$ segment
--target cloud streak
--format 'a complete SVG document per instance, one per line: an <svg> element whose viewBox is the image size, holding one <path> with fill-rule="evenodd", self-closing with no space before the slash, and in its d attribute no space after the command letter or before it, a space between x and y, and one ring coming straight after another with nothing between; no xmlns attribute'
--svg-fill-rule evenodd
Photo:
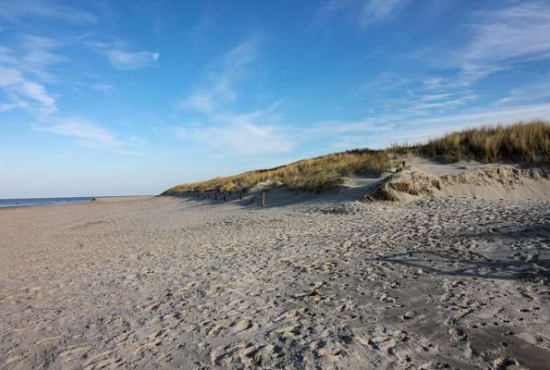
<svg viewBox="0 0 550 370"><path fill-rule="evenodd" d="M15 69L8 69L0 66L0 87L4 92L9 102L2 105L1 111L5 112L11 110L21 108L28 108L32 102L39 104L39 111L41 115L46 116L57 110L56 99L48 93L44 86L26 79L21 72Z"/></svg>
<svg viewBox="0 0 550 370"><path fill-rule="evenodd" d="M354 24L359 28L363 30L371 26L382 24L389 21L398 15L408 4L408 0L328 0L322 6L316 16L316 23L322 24L333 23L343 20Z"/></svg>
<svg viewBox="0 0 550 370"><path fill-rule="evenodd" d="M133 70L142 69L150 66L155 64L159 60L160 54L157 52L149 52L145 51L135 52L130 52L118 49L114 49L106 52L107 57L112 66L118 69L125 70Z"/></svg>
<svg viewBox="0 0 550 370"><path fill-rule="evenodd" d="M185 98L178 104L178 108L185 112L189 111L202 115L205 124L175 127L175 136L180 141L197 143L212 150L223 151L223 155L239 155L286 152L292 149L293 143L285 128L277 122L280 116L278 109L284 100L279 100L264 109L248 112L238 113L230 109L230 105L236 101L239 95L237 85L247 75L252 64L257 61L259 55L257 41L253 39L247 39L230 50L208 70L207 83Z"/></svg>
<svg viewBox="0 0 550 370"><path fill-rule="evenodd" d="M108 131L91 121L79 118L72 118L50 126L36 128L35 131L40 131L47 132L63 136L71 137L77 139L77 144L89 147L102 148L120 146L123 142L118 141L115 136Z"/></svg>
<svg viewBox="0 0 550 370"><path fill-rule="evenodd" d="M470 32L474 35L473 41L461 55L460 60L466 63L478 63L485 64L550 58L550 11L548 3L525 1L512 6L495 11L479 13L474 16L474 23L469 25Z"/></svg>
<svg viewBox="0 0 550 370"><path fill-rule="evenodd" d="M156 65L160 58L160 52L142 51L129 51L130 48L125 41L117 40L105 42L103 41L91 41L87 43L90 48L107 59L107 60L115 69L124 70L136 70L145 68Z"/></svg>
<svg viewBox="0 0 550 370"><path fill-rule="evenodd" d="M17 1L3 1L0 10L0 19L14 23L21 23L30 18L42 18L56 20L73 23L96 23L97 17L91 13L76 9L67 6L49 3L44 1L32 0L19 0Z"/></svg>
<svg viewBox="0 0 550 370"><path fill-rule="evenodd" d="M237 98L236 85L248 72L248 68L258 57L258 46L256 41L252 39L248 39L238 44L224 55L214 66L215 71L209 71L206 87L202 87L198 89L192 94L181 101L178 105L180 109L187 110L193 110L205 114L212 114L222 106L233 101Z"/></svg>

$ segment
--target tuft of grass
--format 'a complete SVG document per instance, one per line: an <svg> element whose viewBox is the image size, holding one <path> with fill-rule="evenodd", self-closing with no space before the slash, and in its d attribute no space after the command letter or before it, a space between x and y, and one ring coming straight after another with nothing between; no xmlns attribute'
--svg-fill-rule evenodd
<svg viewBox="0 0 550 370"><path fill-rule="evenodd" d="M508 126L485 127L450 133L438 139L431 140L426 144L417 146L413 148L417 153L425 157L441 157L449 161L470 160L477 160L483 162L494 162L507 161L526 162L538 164L550 164L550 123L543 121L537 120L526 123L521 122Z"/></svg>
<svg viewBox="0 0 550 370"><path fill-rule="evenodd" d="M296 162L287 165L265 170L252 171L233 176L212 179L207 181L178 185L166 191L161 195L189 195L205 193L231 193L239 191L245 191L261 183L270 182L277 185L283 186L291 190L302 190L316 192L333 189L342 183L344 176L366 174L379 174L390 169L392 165L389 154L384 151L377 151L365 149L338 153Z"/></svg>

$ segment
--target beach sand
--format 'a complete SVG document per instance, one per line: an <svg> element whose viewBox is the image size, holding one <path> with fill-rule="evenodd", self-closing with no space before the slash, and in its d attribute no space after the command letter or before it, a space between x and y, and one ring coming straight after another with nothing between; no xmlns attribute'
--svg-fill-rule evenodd
<svg viewBox="0 0 550 370"><path fill-rule="evenodd" d="M173 369L549 369L550 359L550 202L539 199L483 199L457 196L423 197L406 203L344 201L331 197L297 197L286 203L271 202L269 192L266 209L234 200L226 203L163 197L0 210L0 369Z"/></svg>

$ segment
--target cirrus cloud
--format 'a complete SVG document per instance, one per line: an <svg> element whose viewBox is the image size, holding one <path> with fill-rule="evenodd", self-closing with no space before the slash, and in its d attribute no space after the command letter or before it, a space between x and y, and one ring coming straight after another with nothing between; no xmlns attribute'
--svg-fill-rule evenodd
<svg viewBox="0 0 550 370"><path fill-rule="evenodd" d="M109 50L106 54L108 59L112 66L118 69L127 70L133 70L145 68L150 66L154 64L159 60L160 54L157 52L139 51L141 52L130 52L117 49Z"/></svg>
<svg viewBox="0 0 550 370"><path fill-rule="evenodd" d="M40 131L47 132L63 136L71 137L77 139L77 143L84 146L93 147L111 147L120 145L121 143L113 134L92 121L80 118L70 118L53 125L49 126L35 128L35 131Z"/></svg>

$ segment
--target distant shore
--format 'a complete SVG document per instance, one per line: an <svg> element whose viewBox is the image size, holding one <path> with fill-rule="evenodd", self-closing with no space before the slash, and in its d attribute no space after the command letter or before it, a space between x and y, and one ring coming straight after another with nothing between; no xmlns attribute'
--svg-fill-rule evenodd
<svg viewBox="0 0 550 370"><path fill-rule="evenodd" d="M153 195L132 195L128 196L97 196L75 197L45 197L39 198L18 198L0 199L0 209L4 208L23 207L67 204L84 203L94 201L108 202L113 201L119 201L135 199L139 199L153 197Z"/></svg>

